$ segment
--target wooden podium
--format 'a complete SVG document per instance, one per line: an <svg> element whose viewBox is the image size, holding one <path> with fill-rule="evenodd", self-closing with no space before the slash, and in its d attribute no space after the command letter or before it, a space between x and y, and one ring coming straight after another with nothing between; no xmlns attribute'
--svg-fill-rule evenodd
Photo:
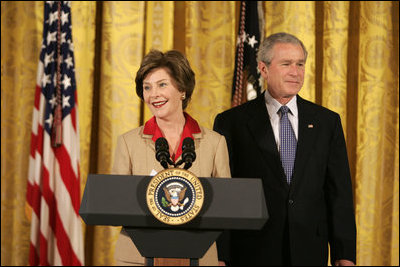
<svg viewBox="0 0 400 267"><path fill-rule="evenodd" d="M263 187L260 179L244 178L227 179L213 178L199 178L204 188L205 200L202 208L198 216L188 223L181 225L167 225L157 220L150 212L146 203L146 189L151 179L151 176L108 175L89 174L86 184L79 213L87 225L102 225L123 226L142 255L146 260L146 265L163 266L198 266L198 259L204 255L223 230L258 230L262 228L268 219L268 213L264 197Z"/></svg>

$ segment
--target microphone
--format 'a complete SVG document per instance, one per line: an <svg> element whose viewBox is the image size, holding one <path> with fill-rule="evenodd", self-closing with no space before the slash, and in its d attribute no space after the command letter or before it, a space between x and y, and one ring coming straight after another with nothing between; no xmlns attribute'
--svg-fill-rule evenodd
<svg viewBox="0 0 400 267"><path fill-rule="evenodd" d="M173 163L170 158L169 148L167 140L163 137L161 137L156 140L155 145L156 152L155 156L156 158L164 168L165 169L169 168L168 167L168 163L172 165Z"/></svg>
<svg viewBox="0 0 400 267"><path fill-rule="evenodd" d="M182 159L184 163L185 161L184 169L186 169L186 170L191 167L196 158L195 148L193 139L189 137L188 137L184 139L182 145Z"/></svg>

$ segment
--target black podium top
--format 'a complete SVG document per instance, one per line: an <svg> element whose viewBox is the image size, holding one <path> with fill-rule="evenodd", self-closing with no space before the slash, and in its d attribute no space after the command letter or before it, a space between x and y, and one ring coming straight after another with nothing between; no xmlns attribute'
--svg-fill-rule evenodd
<svg viewBox="0 0 400 267"><path fill-rule="evenodd" d="M243 178L228 179L218 178L200 178L205 192L205 199L202 209L196 218L183 225L173 226L164 224L153 217L146 204L146 190L151 178L150 176L114 175L107 175L89 174L86 185L79 213L87 225L108 225L147 228L199 229L220 230L229 229L260 230L267 220L268 216L261 179Z"/></svg>

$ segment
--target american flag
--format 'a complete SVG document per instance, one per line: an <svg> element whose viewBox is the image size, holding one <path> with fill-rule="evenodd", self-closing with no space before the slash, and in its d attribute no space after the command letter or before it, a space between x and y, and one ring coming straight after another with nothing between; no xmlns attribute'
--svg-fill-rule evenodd
<svg viewBox="0 0 400 267"><path fill-rule="evenodd" d="M62 1L46 1L44 8L44 19L43 38L37 75L32 127L27 192L27 202L31 209L31 227L29 265L82 265L84 261L84 251L81 219L78 212L80 204L79 137L78 125L77 96L74 67L73 46L71 32L71 17L70 2Z"/></svg>
<svg viewBox="0 0 400 267"><path fill-rule="evenodd" d="M249 100L256 98L261 92L263 85L263 81L257 66L257 54L259 46L263 36L264 22L264 18L262 5L262 1L241 1L240 10L239 27L235 61L235 67L232 88L232 107L239 105Z"/></svg>

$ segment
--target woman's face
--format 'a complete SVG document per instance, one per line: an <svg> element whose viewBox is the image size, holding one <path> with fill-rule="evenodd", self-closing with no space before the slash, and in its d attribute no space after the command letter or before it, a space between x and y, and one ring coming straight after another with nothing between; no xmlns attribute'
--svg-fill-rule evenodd
<svg viewBox="0 0 400 267"><path fill-rule="evenodd" d="M148 73L145 77L143 81L143 95L144 101L147 105L151 111L153 115L157 118L163 119L167 119L172 118L183 113L182 102L182 97L183 93L179 91L174 80L169 74L165 68L157 68Z"/></svg>

